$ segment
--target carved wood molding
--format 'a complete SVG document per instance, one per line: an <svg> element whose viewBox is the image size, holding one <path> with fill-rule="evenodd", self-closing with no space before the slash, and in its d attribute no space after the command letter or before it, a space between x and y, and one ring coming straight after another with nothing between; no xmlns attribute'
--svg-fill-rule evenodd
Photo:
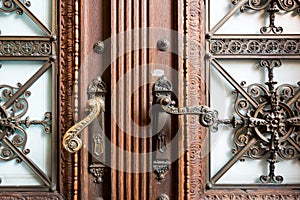
<svg viewBox="0 0 300 200"><path fill-rule="evenodd" d="M188 106L193 105L205 104L205 97L204 62L202 59L203 55L202 54L202 44L204 44L204 26L205 22L200 21L203 19L203 12L204 2L201 0L188 0L186 4L187 16L187 32L189 37L189 41L187 45L188 50L187 77L187 102ZM199 123L198 116L188 116L187 119L188 126L187 131L189 143L188 153L189 157L188 156L187 166L189 169L190 174L188 176L190 177L189 184L188 192L191 199L199 199L199 195L203 193L204 179L205 169L201 153L201 149L204 148L202 145L204 130Z"/></svg>
<svg viewBox="0 0 300 200"><path fill-rule="evenodd" d="M59 7L60 11L59 16L59 59L60 57L59 68L59 111L58 115L59 121L59 141L58 141L60 149L59 169L60 173L60 193L67 199L72 199L74 191L73 188L74 164L74 160L73 155L65 151L61 143L63 135L68 128L72 126L74 122L73 117L73 109L72 99L74 79L74 33L75 25L74 14L75 6L73 0L59 0Z"/></svg>

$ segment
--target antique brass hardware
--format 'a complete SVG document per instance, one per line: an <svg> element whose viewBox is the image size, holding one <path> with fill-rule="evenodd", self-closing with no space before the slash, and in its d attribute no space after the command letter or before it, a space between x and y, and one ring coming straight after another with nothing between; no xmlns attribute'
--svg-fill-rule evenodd
<svg viewBox="0 0 300 200"><path fill-rule="evenodd" d="M153 130L156 135L156 152L152 167L154 172L157 176L156 175L156 179L160 181L165 178L166 174L170 168L171 149L168 145L171 139L170 133L170 115L178 115L195 114L200 116L200 122L202 126L208 127L214 125L218 125L217 112L213 110L206 106L201 105L197 106L186 107L180 108L175 107L175 101L171 100L172 90L172 84L167 80L165 76L161 76L155 83L153 91L156 105L157 104L161 106L153 112L155 112L154 119L154 126Z"/></svg>
<svg viewBox="0 0 300 200"><path fill-rule="evenodd" d="M104 95L106 92L106 86L104 82L102 81L100 77L97 77L97 78L93 80L88 89L89 100L87 102L87 107L90 111L89 115L87 116L82 120L71 127L65 134L63 138L63 145L66 150L71 153L74 153L78 151L82 146L82 141L78 136L81 131L89 125L92 121L100 116L100 113L105 111L105 99ZM98 152L98 150L97 151L96 151L98 154L103 153L103 150ZM98 145L102 146L103 149L103 145L99 144ZM102 122L99 123L102 125ZM94 147L96 148L95 149L100 149L98 148ZM103 131L103 126L102 129Z"/></svg>
<svg viewBox="0 0 300 200"><path fill-rule="evenodd" d="M87 108L91 110L88 116L84 118L84 119L77 123L69 129L68 130L65 134L63 138L63 144L65 149L71 153L74 153L78 151L82 146L82 141L78 136L81 131L89 125L92 121L98 117L101 111L103 111L104 106L104 102L103 100L99 98L94 98L96 99L89 99L87 103Z"/></svg>
<svg viewBox="0 0 300 200"><path fill-rule="evenodd" d="M163 111L169 114L176 115L186 115L190 114L199 115L200 117L199 121L202 126L208 127L216 124L219 120L217 115L218 115L217 111L213 110L207 106L202 105L186 107L179 108L175 107L175 101L171 99L172 87L171 83L167 80L165 76L161 76L156 82L153 91L156 99L156 103L160 104Z"/></svg>

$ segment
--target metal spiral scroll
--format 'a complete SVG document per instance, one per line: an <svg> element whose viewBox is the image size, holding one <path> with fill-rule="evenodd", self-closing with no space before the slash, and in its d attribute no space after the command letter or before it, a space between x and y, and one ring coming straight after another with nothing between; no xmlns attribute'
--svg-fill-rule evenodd
<svg viewBox="0 0 300 200"><path fill-rule="evenodd" d="M89 99L87 103L87 108L91 110L90 111L89 115L82 120L71 127L65 134L63 138L63 145L66 150L71 153L74 153L78 151L82 146L82 140L78 137L79 133L91 123L94 119L98 117L101 111L104 111L104 101L100 98L95 97L97 98Z"/></svg>

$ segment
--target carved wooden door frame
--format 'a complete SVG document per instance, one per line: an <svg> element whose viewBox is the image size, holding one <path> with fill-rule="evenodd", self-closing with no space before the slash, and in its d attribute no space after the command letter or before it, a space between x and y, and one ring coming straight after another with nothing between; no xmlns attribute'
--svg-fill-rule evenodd
<svg viewBox="0 0 300 200"><path fill-rule="evenodd" d="M58 0L58 9L58 56L59 63L58 80L58 114L57 118L58 130L58 149L59 153L58 164L58 184L57 191L51 192L12 192L8 193L0 192L0 198L20 199L21 197L27 199L78 199L81 191L84 191L79 186L80 181L78 161L78 154L71 154L64 150L61 144L63 134L71 127L78 117L78 76L80 56L82 53L79 49L80 45L79 36L80 31L79 22L85 16L80 16L82 3L78 0ZM186 127L185 136L185 144L189 144L184 156L179 162L181 165L179 171L183 172L178 180L182 181L182 188L184 188L184 199L226 199L230 198L243 199L256 199L271 198L294 199L299 198L299 192L287 188L279 190L269 188L253 191L244 191L239 189L223 190L206 190L207 174L207 160L204 155L206 147L205 140L206 133L205 128L201 127L197 120L197 116L188 116L187 119L189 126ZM183 66L187 79L185 98L185 105L192 105L205 104L205 77L204 68L198 66L204 66L203 56L199 56L205 43L205 6L203 0L183 0L178 2L178 6L183 8L179 16L184 23L182 31L187 32L192 41L185 47L189 49L189 62L184 62Z"/></svg>
<svg viewBox="0 0 300 200"><path fill-rule="evenodd" d="M299 192L293 190L288 187L280 190L269 187L253 191L246 191L239 189L221 190L206 190L206 184L208 180L207 171L206 147L205 139L207 132L199 123L196 116L188 116L186 119L189 125L185 129L185 143L188 147L183 157L179 161L179 176L178 180L182 182L180 188L184 189L182 196L185 199L224 199L232 198L241 199L256 199L271 198L294 199L299 198ZM73 119L77 119L77 113L78 95L78 75L80 55L84 53L79 51L79 33L81 33L79 25L79 19L82 20L84 16L80 16L80 9L84 4L79 4L79 0L60 0L59 5L60 10L59 15L59 84L59 93L58 97L59 101L59 135L60 141L67 128L73 124ZM183 71L185 72L187 81L184 97L185 101L184 105L191 105L206 104L205 87L205 72L204 67L204 58L202 48L205 44L205 5L203 0L182 0L177 3L182 8L182 12L177 15L184 22L180 30L189 34L190 41L187 45L189 62L183 62ZM56 194L57 198L78 199L80 192L84 190L79 187L80 177L78 171L78 154L72 155L68 153L61 147L60 152L61 157L59 163L60 179L59 193L62 195ZM71 99L73 95L76 99Z"/></svg>

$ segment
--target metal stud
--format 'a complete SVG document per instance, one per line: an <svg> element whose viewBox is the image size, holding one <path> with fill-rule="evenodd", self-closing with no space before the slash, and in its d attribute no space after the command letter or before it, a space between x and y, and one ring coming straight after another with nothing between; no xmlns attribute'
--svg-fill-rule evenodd
<svg viewBox="0 0 300 200"><path fill-rule="evenodd" d="M168 50L168 49L170 46L170 42L166 39L160 39L159 41L158 39L157 46L158 50L164 51Z"/></svg>
<svg viewBox="0 0 300 200"><path fill-rule="evenodd" d="M156 199L159 200L169 200L170 199L168 195L164 193L163 193Z"/></svg>
<svg viewBox="0 0 300 200"><path fill-rule="evenodd" d="M94 45L93 50L94 48L94 52L98 54L102 54L104 51L105 46L103 41L97 41Z"/></svg>

